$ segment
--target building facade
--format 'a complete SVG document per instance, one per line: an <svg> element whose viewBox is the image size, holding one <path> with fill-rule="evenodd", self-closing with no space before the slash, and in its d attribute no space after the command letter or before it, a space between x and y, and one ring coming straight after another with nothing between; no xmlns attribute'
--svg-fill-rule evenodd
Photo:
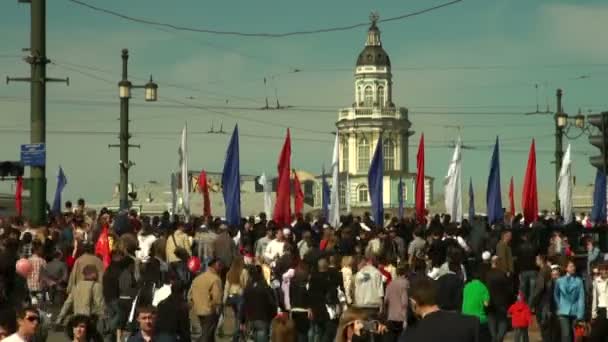
<svg viewBox="0 0 608 342"><path fill-rule="evenodd" d="M342 209L348 204L354 212L363 211L371 206L368 183L368 172L379 137L382 136L383 143L384 167L383 192L385 208L398 208L398 179L403 178L404 206L414 207L415 174L409 173L409 137L415 133L411 129L412 125L408 118L408 108L398 107L393 100L393 86L390 57L382 46L381 33L377 25L378 16L372 16L372 22L368 30L365 45L357 59L354 74L354 101L350 107L339 110L336 124L339 141L340 200ZM433 179L426 176L425 185L427 206L432 203ZM320 180L319 176L315 197L315 207L320 207L322 202ZM327 181L331 181L330 175Z"/></svg>

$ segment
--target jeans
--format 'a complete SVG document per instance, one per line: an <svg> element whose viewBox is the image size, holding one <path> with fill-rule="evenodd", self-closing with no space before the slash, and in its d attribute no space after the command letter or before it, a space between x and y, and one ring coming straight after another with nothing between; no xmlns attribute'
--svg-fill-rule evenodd
<svg viewBox="0 0 608 342"><path fill-rule="evenodd" d="M330 320L324 321L315 321L313 324L313 337L312 341L317 342L333 342L335 338L337 327L336 321Z"/></svg>
<svg viewBox="0 0 608 342"><path fill-rule="evenodd" d="M116 342L117 339L116 334L117 330L122 328L122 324L124 314L118 300L114 300L106 304L106 312L108 319L108 330L104 336L104 340L108 342Z"/></svg>
<svg viewBox="0 0 608 342"><path fill-rule="evenodd" d="M217 327L219 319L219 315L215 314L204 316L199 316L202 333L198 341L199 342L215 342L215 334Z"/></svg>
<svg viewBox="0 0 608 342"><path fill-rule="evenodd" d="M575 317L571 316L564 316L560 315L559 318L561 337L560 341L563 342L572 342L573 340L573 330L575 319Z"/></svg>
<svg viewBox="0 0 608 342"><path fill-rule="evenodd" d="M514 329L514 341L517 342L529 342L528 328L518 328L516 329Z"/></svg>
<svg viewBox="0 0 608 342"><path fill-rule="evenodd" d="M502 342L506 334L508 326L508 321L506 315L502 313L497 313L493 312L488 314L488 325L491 337L492 337L492 342Z"/></svg>
<svg viewBox="0 0 608 342"><path fill-rule="evenodd" d="M529 299L534 291L536 277L538 272L533 270L531 271L525 271L521 272L519 276L519 280L520 284L519 283L520 290L524 295L525 300L528 304Z"/></svg>
<svg viewBox="0 0 608 342"><path fill-rule="evenodd" d="M232 341L237 342L240 340L240 317L242 309L243 301L243 297L240 295L232 295L227 298L226 303L228 305L231 307L234 313L234 321L235 324Z"/></svg>
<svg viewBox="0 0 608 342"><path fill-rule="evenodd" d="M252 321L251 324L253 335L254 341L257 342L268 342L269 340L269 332L270 326L268 322L262 321Z"/></svg>

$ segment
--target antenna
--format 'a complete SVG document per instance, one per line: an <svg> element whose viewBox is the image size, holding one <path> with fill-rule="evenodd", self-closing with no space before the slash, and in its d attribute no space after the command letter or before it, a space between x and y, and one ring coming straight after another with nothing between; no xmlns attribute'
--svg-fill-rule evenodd
<svg viewBox="0 0 608 342"><path fill-rule="evenodd" d="M223 122L221 122L220 126L220 130L216 133L221 134L226 134L226 133L223 129Z"/></svg>
<svg viewBox="0 0 608 342"><path fill-rule="evenodd" d="M211 127L209 131L206 133L215 133L214 126L214 120L212 120Z"/></svg>

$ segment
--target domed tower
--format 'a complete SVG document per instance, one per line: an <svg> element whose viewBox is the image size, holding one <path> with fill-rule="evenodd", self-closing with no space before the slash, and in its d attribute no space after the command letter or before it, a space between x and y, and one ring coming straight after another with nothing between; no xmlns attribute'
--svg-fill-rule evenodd
<svg viewBox="0 0 608 342"><path fill-rule="evenodd" d="M384 166L384 196L385 208L397 207L397 184L401 176L405 179L412 177L408 173L408 139L414 133L410 131L411 124L408 119L408 109L396 107L393 101L391 62L389 56L382 46L381 33L377 25L379 17L374 12L370 17L371 21L364 48L358 56L355 68L354 91L354 102L351 108L344 108L339 111L338 120L336 124L340 143L340 159L339 168L344 180L347 174L349 181L341 182L341 199L348 203L353 207L370 207L367 179L370 163L380 134L383 138Z"/></svg>

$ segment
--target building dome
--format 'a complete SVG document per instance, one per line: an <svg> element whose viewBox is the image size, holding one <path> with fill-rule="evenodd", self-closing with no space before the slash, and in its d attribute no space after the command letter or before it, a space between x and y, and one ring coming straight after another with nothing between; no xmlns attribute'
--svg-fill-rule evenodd
<svg viewBox="0 0 608 342"><path fill-rule="evenodd" d="M377 45L367 45L362 51L359 55L357 59L356 66L375 66L379 67L382 66L389 67L391 66L390 59L388 55L385 50L381 46Z"/></svg>

